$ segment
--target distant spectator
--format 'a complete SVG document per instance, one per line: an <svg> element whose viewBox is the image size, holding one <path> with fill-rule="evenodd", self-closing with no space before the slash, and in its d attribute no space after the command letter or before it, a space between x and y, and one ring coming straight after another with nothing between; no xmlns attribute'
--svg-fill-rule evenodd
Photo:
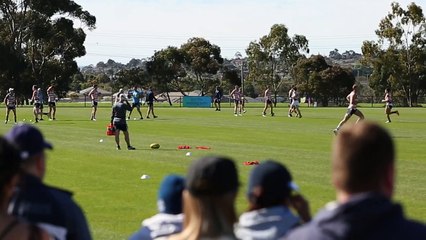
<svg viewBox="0 0 426 240"><path fill-rule="evenodd" d="M233 225L237 220L235 205L235 201L239 185L236 167L233 161L227 158L217 157L212 156L202 158L194 162L189 169L186 179L186 188L183 193L184 211L184 228L181 233L171 236L169 240L183 239L187 240L198 239L235 239L233 231Z"/></svg>
<svg viewBox="0 0 426 240"><path fill-rule="evenodd" d="M272 160L268 160L255 167L250 174L247 195L249 206L248 212L243 213L239 219L239 223L236 225L235 232L238 239L262 240L271 239L277 239L284 236L290 230L311 219L308 203L300 194L296 193L297 187L293 181L290 172L281 164ZM299 217L292 213L292 209L299 213Z"/></svg>
<svg viewBox="0 0 426 240"><path fill-rule="evenodd" d="M36 224L47 231L57 239L61 240L65 239L69 240L74 239L84 240L91 239L89 229L84 214L78 205L73 201L71 192L48 186L42 182L46 172L46 158L45 149L52 149L52 145L45 140L41 132L36 128L31 125L21 124L17 124L4 136L8 141L17 147L23 160L22 168L23 172L19 189L13 199L9 206L9 213L27 220L32 223Z"/></svg>
<svg viewBox="0 0 426 240"><path fill-rule="evenodd" d="M0 239L5 240L13 240L20 239L18 240L43 239L50 239L48 233L34 225L26 223L22 220L19 220L15 217L7 214L8 204L14 192L16 186L19 180L19 175L21 160L18 151L2 137L0 137L0 182L1 186L0 199L1 208L0 223Z"/></svg>
<svg viewBox="0 0 426 240"><path fill-rule="evenodd" d="M143 221L141 229L130 237L129 240L140 240L161 239L165 239L170 235L181 232L183 224L182 203L182 192L185 186L185 182L184 178L176 175L167 175L162 182L158 194L158 200L157 204L159 213Z"/></svg>
<svg viewBox="0 0 426 240"><path fill-rule="evenodd" d="M391 201L394 191L396 175L394 145L390 134L377 124L362 122L351 128L342 128L335 140L332 152L332 180L336 190L337 201L329 204L310 222L292 231L287 238L301 240L313 239L318 240L363 239L361 240L394 239L415 240L426 239L426 225L406 219L403 213L402 206Z"/></svg>

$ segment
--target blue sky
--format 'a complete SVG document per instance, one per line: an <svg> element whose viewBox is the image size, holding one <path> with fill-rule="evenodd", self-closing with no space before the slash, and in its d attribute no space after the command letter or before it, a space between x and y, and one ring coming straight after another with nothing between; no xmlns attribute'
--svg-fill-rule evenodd
<svg viewBox="0 0 426 240"><path fill-rule="evenodd" d="M229 0L96 0L74 0L86 10L97 17L97 28L92 31L86 30L87 38L85 44L87 53L84 57L77 59L78 65L83 66L113 59L117 62L126 63L133 58L147 58L152 56L154 52L170 46L180 46L192 37L202 37L221 47L223 57L232 58L236 52L241 52L245 57L245 50L251 41L255 41L269 33L270 27L274 24L285 24L289 30L290 35L298 34L306 36L309 41L310 53L327 55L331 51L336 48L341 52L352 50L360 53L363 40L376 40L374 32L378 27L379 22L391 10L390 6L393 1L382 0ZM426 14L426 0L416 0L416 4L421 6ZM405 1L398 1L404 9L414 0Z"/></svg>

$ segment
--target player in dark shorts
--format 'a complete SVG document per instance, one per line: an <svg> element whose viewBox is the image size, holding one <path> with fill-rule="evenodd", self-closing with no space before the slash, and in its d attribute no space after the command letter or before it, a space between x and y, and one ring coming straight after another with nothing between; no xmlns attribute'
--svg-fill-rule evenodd
<svg viewBox="0 0 426 240"><path fill-rule="evenodd" d="M270 110L271 116L274 116L273 107L272 96L269 85L268 87L267 85L265 92L264 93L264 99L265 103L264 108L262 114L263 117L266 117L266 111L268 108L269 106Z"/></svg>
<svg viewBox="0 0 426 240"><path fill-rule="evenodd" d="M120 143L119 134L120 136L120 131L123 131L128 150L135 150L135 148L134 147L130 145L130 140L127 123L126 122L126 111L130 111L131 109L130 103L128 102L126 97L125 94L122 94L118 97L120 98L118 102L116 102L112 108L112 111L111 122L114 126L116 130L115 131L116 150L121 150Z"/></svg>
<svg viewBox="0 0 426 240"><path fill-rule="evenodd" d="M387 119L386 123L391 123L390 115L393 114L397 114L399 117L399 111L391 111L393 107L392 94L390 88L386 88L385 91L385 95L383 100L381 101L386 103L385 110L385 114L387 115Z"/></svg>
<svg viewBox="0 0 426 240"><path fill-rule="evenodd" d="M88 95L90 98L92 102L92 106L91 119L89 120L96 121L96 115L98 103L98 99L100 95L100 94L97 90L98 86L95 84L92 89L89 93Z"/></svg>
<svg viewBox="0 0 426 240"><path fill-rule="evenodd" d="M129 114L127 119L130 120L133 109L136 108L139 114L140 114L140 118L141 120L143 119L142 114L140 109L141 105L141 101L140 101L142 97L142 93L139 91L138 90L137 86L135 86L131 94L132 100L133 100L132 105L132 110L130 110Z"/></svg>
<svg viewBox="0 0 426 240"><path fill-rule="evenodd" d="M40 110L41 106L41 101L39 91L37 87L37 85L33 85L32 88L33 93L32 94L31 101L34 105L33 109L33 113L35 118L35 122L37 123L39 119L38 117L40 114L40 120L42 117L42 115Z"/></svg>
<svg viewBox="0 0 426 240"><path fill-rule="evenodd" d="M4 102L6 106L6 115L5 124L7 124L9 120L9 114L11 110L14 114L14 122L17 123L16 110L17 101L16 98L15 93L13 88L9 88L8 92L5 97L4 100Z"/></svg>
<svg viewBox="0 0 426 240"><path fill-rule="evenodd" d="M357 91L357 86L355 83L352 87L353 90L351 92L346 98L349 102L348 110L347 111L344 117L338 125L333 131L336 136L338 132L342 125L348 121L351 116L354 115L358 116L356 123L360 122L359 121L364 119L364 117L363 113L359 110L357 108L357 94L356 89Z"/></svg>
<svg viewBox="0 0 426 240"><path fill-rule="evenodd" d="M149 117L150 113L152 114L153 118L157 118L157 117L154 113L154 104L153 106L154 100L158 100L155 97L154 93L151 88L150 86L146 92L146 102L148 106L147 114L146 118L151 118Z"/></svg>
<svg viewBox="0 0 426 240"><path fill-rule="evenodd" d="M56 120L55 115L56 117L56 106L57 96L54 91L54 87L53 86L49 86L47 90L48 100L49 114L48 112L49 120Z"/></svg>
<svg viewBox="0 0 426 240"><path fill-rule="evenodd" d="M214 105L216 109L215 111L221 111L221 100L223 96L222 90L221 90L219 86L216 86L214 97L214 101L213 99Z"/></svg>

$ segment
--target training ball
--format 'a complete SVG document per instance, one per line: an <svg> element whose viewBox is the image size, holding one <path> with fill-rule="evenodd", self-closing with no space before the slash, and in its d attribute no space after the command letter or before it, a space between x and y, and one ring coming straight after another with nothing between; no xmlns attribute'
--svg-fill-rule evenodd
<svg viewBox="0 0 426 240"><path fill-rule="evenodd" d="M100 139L99 142L102 143L103 141L103 139Z"/></svg>
<svg viewBox="0 0 426 240"><path fill-rule="evenodd" d="M132 119L135 120L137 120L137 118Z"/></svg>
<svg viewBox="0 0 426 240"><path fill-rule="evenodd" d="M191 152L187 152L186 155L187 156L191 156Z"/></svg>
<svg viewBox="0 0 426 240"><path fill-rule="evenodd" d="M153 149L159 149L160 148L160 144L156 143L152 143L151 145L150 143L150 148Z"/></svg>

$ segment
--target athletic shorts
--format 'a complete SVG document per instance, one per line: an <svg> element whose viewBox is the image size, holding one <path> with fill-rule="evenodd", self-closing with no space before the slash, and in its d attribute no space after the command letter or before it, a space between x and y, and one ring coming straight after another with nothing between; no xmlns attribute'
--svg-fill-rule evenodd
<svg viewBox="0 0 426 240"><path fill-rule="evenodd" d="M41 109L42 107L41 108L42 104L40 103L34 103L34 107L37 109Z"/></svg>
<svg viewBox="0 0 426 240"><path fill-rule="evenodd" d="M291 104L292 107L299 107L299 101L297 100L293 100L293 102Z"/></svg>
<svg viewBox="0 0 426 240"><path fill-rule="evenodd" d="M16 106L7 106L8 111L9 110L13 110L16 109Z"/></svg>
<svg viewBox="0 0 426 240"><path fill-rule="evenodd" d="M221 101L221 99L217 98L215 98L214 101L214 103L220 103Z"/></svg>
<svg viewBox="0 0 426 240"><path fill-rule="evenodd" d="M234 103L237 104L241 104L241 100L234 99Z"/></svg>
<svg viewBox="0 0 426 240"><path fill-rule="evenodd" d="M51 107L55 107L56 105L56 103L54 102L48 102L48 106Z"/></svg>
<svg viewBox="0 0 426 240"><path fill-rule="evenodd" d="M393 108L393 105L391 104L386 104L386 108L391 109Z"/></svg>
<svg viewBox="0 0 426 240"><path fill-rule="evenodd" d="M97 107L98 106L98 102L96 101L92 101L92 107Z"/></svg>
<svg viewBox="0 0 426 240"><path fill-rule="evenodd" d="M153 102L147 102L147 104L149 107L153 107Z"/></svg>
<svg viewBox="0 0 426 240"><path fill-rule="evenodd" d="M117 130L126 131L128 130L128 127L126 123L115 123L114 121L113 125L114 123L114 126Z"/></svg>
<svg viewBox="0 0 426 240"><path fill-rule="evenodd" d="M347 114L351 116L352 115L356 112L359 111L355 108L348 108L347 113Z"/></svg>
<svg viewBox="0 0 426 240"><path fill-rule="evenodd" d="M138 103L132 103L132 108L136 108L134 107L139 108L140 108L141 104L140 102Z"/></svg>
<svg viewBox="0 0 426 240"><path fill-rule="evenodd" d="M266 99L265 103L266 101L266 104L272 104L272 103L271 99Z"/></svg>

